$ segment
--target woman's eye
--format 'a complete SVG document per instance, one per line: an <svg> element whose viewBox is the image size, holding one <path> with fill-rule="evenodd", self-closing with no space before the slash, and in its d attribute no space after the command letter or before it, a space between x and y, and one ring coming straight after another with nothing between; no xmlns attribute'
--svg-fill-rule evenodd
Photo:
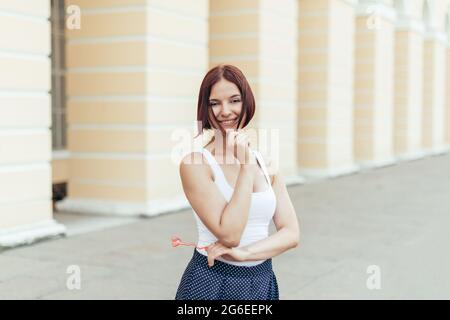
<svg viewBox="0 0 450 320"><path fill-rule="evenodd" d="M209 106L213 107L219 105L219 104L215 102L211 102L210 104L209 102ZM230 101L233 103L238 103L242 101L239 99L234 100Z"/></svg>

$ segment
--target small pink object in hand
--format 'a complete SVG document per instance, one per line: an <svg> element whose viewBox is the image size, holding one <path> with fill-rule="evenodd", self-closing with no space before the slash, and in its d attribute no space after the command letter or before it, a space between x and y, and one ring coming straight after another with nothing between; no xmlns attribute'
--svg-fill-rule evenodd
<svg viewBox="0 0 450 320"><path fill-rule="evenodd" d="M186 243L182 242L181 238L180 238L177 236L173 236L171 237L172 243L172 247L176 247L181 245L188 246L192 246L196 247L200 249L205 249L209 246L201 247L196 246L196 244L192 243Z"/></svg>

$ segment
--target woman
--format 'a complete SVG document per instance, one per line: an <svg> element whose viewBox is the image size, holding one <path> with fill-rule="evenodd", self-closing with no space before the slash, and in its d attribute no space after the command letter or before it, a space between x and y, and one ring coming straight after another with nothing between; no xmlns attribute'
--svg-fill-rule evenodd
<svg viewBox="0 0 450 320"><path fill-rule="evenodd" d="M199 134L208 129L214 130L215 136L200 152L194 152L184 157L180 164L180 174L184 192L194 211L199 235L198 245L181 279L176 295L176 299L247 300L279 300L279 295L277 280L272 268L272 258L299 244L299 229L295 211L288 194L283 178L279 172L269 175L264 159L259 152L250 149L249 138L240 131L249 124L255 112L255 102L252 91L245 77L239 69L230 65L219 65L208 72L203 80L199 93L197 116L199 127ZM273 219L277 232L269 236L268 231L270 219Z"/></svg>

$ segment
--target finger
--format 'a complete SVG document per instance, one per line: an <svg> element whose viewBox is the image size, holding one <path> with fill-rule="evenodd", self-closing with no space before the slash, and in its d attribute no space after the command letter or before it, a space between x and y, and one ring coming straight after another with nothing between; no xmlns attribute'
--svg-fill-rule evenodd
<svg viewBox="0 0 450 320"><path fill-rule="evenodd" d="M235 132L235 134L238 138L239 137L245 136L245 133L241 132L237 131L239 132Z"/></svg>
<svg viewBox="0 0 450 320"><path fill-rule="evenodd" d="M208 247L207 251L213 249L217 244L217 242L213 242L215 243L211 243L210 245L208 245L207 249Z"/></svg>
<svg viewBox="0 0 450 320"><path fill-rule="evenodd" d="M226 248L215 248L214 252L209 256L208 257L208 263L210 267L212 267L216 258L219 257L225 253Z"/></svg>
<svg viewBox="0 0 450 320"><path fill-rule="evenodd" d="M213 264L214 259L212 255L208 254L208 266L210 266L210 268Z"/></svg>
<svg viewBox="0 0 450 320"><path fill-rule="evenodd" d="M245 133L239 132L241 133L237 133L236 136L237 139L243 139L247 137Z"/></svg>
<svg viewBox="0 0 450 320"><path fill-rule="evenodd" d="M237 132L233 131L228 131L227 134L228 134L228 138L232 138L229 140L233 141L235 138L237 134Z"/></svg>
<svg viewBox="0 0 450 320"><path fill-rule="evenodd" d="M215 260L218 257L220 257L227 254L229 251L230 253L230 249L226 247L222 247L216 251L215 256Z"/></svg>
<svg viewBox="0 0 450 320"><path fill-rule="evenodd" d="M235 132L230 132L228 133L228 137L227 141L228 147L230 147L235 144L236 134Z"/></svg>
<svg viewBox="0 0 450 320"><path fill-rule="evenodd" d="M249 143L249 138L246 136L242 136L238 138L237 143L244 145L246 145L246 147Z"/></svg>
<svg viewBox="0 0 450 320"><path fill-rule="evenodd" d="M213 247L208 252L208 265L212 266L214 263L214 261L217 257L222 255L224 251L225 250L229 249L223 245L219 243L215 243Z"/></svg>
<svg viewBox="0 0 450 320"><path fill-rule="evenodd" d="M246 137L241 136L236 139L235 145L238 146L247 146L249 142L248 138Z"/></svg>
<svg viewBox="0 0 450 320"><path fill-rule="evenodd" d="M208 254L208 264L210 267L214 265L214 261L218 255L217 254L217 248L215 248L210 252Z"/></svg>
<svg viewBox="0 0 450 320"><path fill-rule="evenodd" d="M246 147L248 148L250 142L248 138L249 137L245 137L242 141L242 144Z"/></svg>
<svg viewBox="0 0 450 320"><path fill-rule="evenodd" d="M212 245L207 246L205 249L208 255L209 255L214 244L210 244Z"/></svg>
<svg viewBox="0 0 450 320"><path fill-rule="evenodd" d="M215 242L207 246L206 250L208 254L213 253L215 249L218 244L219 243Z"/></svg>
<svg viewBox="0 0 450 320"><path fill-rule="evenodd" d="M208 265L211 266L212 266L214 259L214 251L210 249L207 251L208 257L207 255Z"/></svg>
<svg viewBox="0 0 450 320"><path fill-rule="evenodd" d="M221 248L221 249L219 253L219 256L221 256L225 255L229 253L231 249L226 247L225 247Z"/></svg>

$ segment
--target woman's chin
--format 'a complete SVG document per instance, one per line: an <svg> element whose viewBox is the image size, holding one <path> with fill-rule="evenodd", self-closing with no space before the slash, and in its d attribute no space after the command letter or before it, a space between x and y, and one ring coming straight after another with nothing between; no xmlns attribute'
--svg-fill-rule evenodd
<svg viewBox="0 0 450 320"><path fill-rule="evenodd" d="M215 130L217 130L221 131L221 128L226 131L236 131L237 129L237 124L230 125L220 124L220 126L218 127L215 126Z"/></svg>
<svg viewBox="0 0 450 320"><path fill-rule="evenodd" d="M235 125L227 125L221 124L221 127L225 130L236 130L237 126Z"/></svg>

